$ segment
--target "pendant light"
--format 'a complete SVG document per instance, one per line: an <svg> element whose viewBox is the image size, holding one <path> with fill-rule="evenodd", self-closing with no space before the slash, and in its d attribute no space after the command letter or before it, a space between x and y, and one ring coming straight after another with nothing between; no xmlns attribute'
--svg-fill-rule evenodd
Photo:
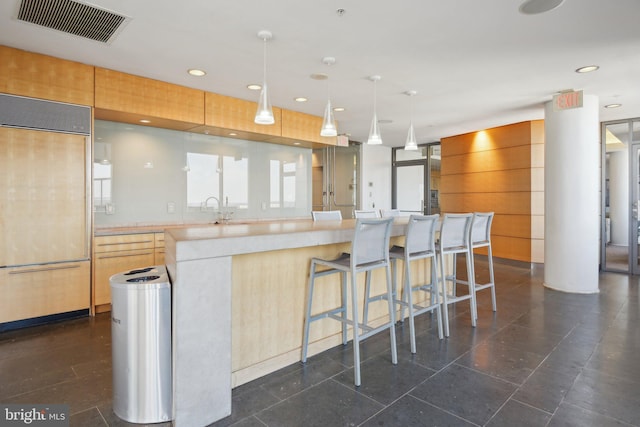
<svg viewBox="0 0 640 427"><path fill-rule="evenodd" d="M368 77L374 84L374 108L373 117L371 125L368 139L367 144L374 145L378 145L382 144L382 140L379 128L377 116L376 105L377 98L376 88L376 84L382 77L378 75Z"/></svg>
<svg viewBox="0 0 640 427"><path fill-rule="evenodd" d="M258 32L258 37L263 40L264 45L263 50L264 55L263 62L263 83L259 99L258 108L254 120L255 124L268 125L274 124L275 121L272 109L268 96L268 92L266 79L267 59L267 41L272 38L272 32L265 30Z"/></svg>
<svg viewBox="0 0 640 427"><path fill-rule="evenodd" d="M413 123L413 102L412 98L418 93L414 90L410 90L404 93L411 98L410 107L410 124L404 148L404 150L410 151L414 151L418 149Z"/></svg>
<svg viewBox="0 0 640 427"><path fill-rule="evenodd" d="M337 137L337 128L331 104L330 97L328 77L327 75L327 104L324 113L322 126L321 128L320 135L324 137ZM334 57L323 57L323 63L329 66L333 65L336 61Z"/></svg>

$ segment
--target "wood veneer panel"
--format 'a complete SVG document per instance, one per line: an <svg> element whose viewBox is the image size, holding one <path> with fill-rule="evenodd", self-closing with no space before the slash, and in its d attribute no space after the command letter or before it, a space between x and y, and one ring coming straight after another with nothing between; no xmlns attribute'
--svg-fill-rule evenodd
<svg viewBox="0 0 640 427"><path fill-rule="evenodd" d="M121 113L128 113L141 115L153 118L165 119L194 124L204 124L204 91L194 89L111 70L95 67L95 108Z"/></svg>
<svg viewBox="0 0 640 427"><path fill-rule="evenodd" d="M527 262L531 262L531 239L525 239L513 237L497 236L492 237L492 248L494 257L502 258Z"/></svg>
<svg viewBox="0 0 640 427"><path fill-rule="evenodd" d="M445 157L473 152L492 150L523 145L528 146L531 144L531 122L523 122L515 124L493 128L481 131L444 138L441 141L441 149L443 161Z"/></svg>
<svg viewBox="0 0 640 427"><path fill-rule="evenodd" d="M471 212L475 211L482 212L487 212L492 211L498 214L530 215L531 207L531 193L524 192L480 193L466 193L444 194L440 195L440 201L442 206L446 206L446 212Z"/></svg>
<svg viewBox="0 0 640 427"><path fill-rule="evenodd" d="M282 137L298 140L309 141L320 143L327 145L336 145L337 141L337 137L324 137L320 136L320 130L322 126L323 118L289 110L282 109Z"/></svg>
<svg viewBox="0 0 640 427"><path fill-rule="evenodd" d="M532 151L530 145L520 145L522 146L511 147L493 150L473 152L446 157L446 161L442 162L441 170L441 174L445 175L465 173L470 173L487 172L501 170L522 169L531 167L531 157Z"/></svg>
<svg viewBox="0 0 640 427"><path fill-rule="evenodd" d="M3 296L0 300L0 323L66 312L90 308L90 261L79 262L12 268L0 269L0 292Z"/></svg>
<svg viewBox="0 0 640 427"><path fill-rule="evenodd" d="M87 140L85 136L11 128L0 128L0 224L0 265L20 265L82 259L88 258L86 179L85 170Z"/></svg>
<svg viewBox="0 0 640 427"><path fill-rule="evenodd" d="M531 187L531 173L530 169L517 169L519 170L498 171L494 171L482 173L451 175L441 175L440 190L442 194L453 193L489 193L530 191Z"/></svg>
<svg viewBox="0 0 640 427"><path fill-rule="evenodd" d="M17 95L90 106L94 104L94 67L79 63L33 53L4 46L0 46L0 92Z"/></svg>
<svg viewBox="0 0 640 427"><path fill-rule="evenodd" d="M282 127L281 109L277 107L273 107L275 122L273 125L259 125L254 122L255 115L258 103L213 93L205 92L205 125L219 128L242 131L266 135L277 136L282 136L281 125Z"/></svg>

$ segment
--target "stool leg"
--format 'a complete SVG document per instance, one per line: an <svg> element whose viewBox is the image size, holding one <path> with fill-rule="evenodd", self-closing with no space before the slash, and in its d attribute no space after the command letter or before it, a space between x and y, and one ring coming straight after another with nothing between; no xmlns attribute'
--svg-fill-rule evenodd
<svg viewBox="0 0 640 427"><path fill-rule="evenodd" d="M398 259L394 258L390 260L392 268L392 286L394 299L397 299L397 260ZM400 318L397 320L400 322L404 322L404 318L405 318L404 314L405 306L402 304L400 304ZM404 303L406 294L403 290L402 300Z"/></svg>
<svg viewBox="0 0 640 427"><path fill-rule="evenodd" d="M302 362L305 363L307 359L310 323L312 303L312 299L314 287L315 271L315 261L312 261L310 271L309 285L308 292L307 307L306 309L303 342L302 357Z"/></svg>
<svg viewBox="0 0 640 427"><path fill-rule="evenodd" d="M352 271L351 274L350 287L351 285L352 303L353 331L353 346L354 368L354 382L356 387L360 386L361 382L360 367L360 350L359 346L360 338L358 319L359 319L357 305L358 305L356 275L355 271Z"/></svg>
<svg viewBox="0 0 640 427"><path fill-rule="evenodd" d="M432 285L430 294L431 300L431 305L436 304L436 312L438 327L438 335L441 340L443 338L442 311L442 307L439 302L437 286L437 281L435 255L431 259L431 281Z"/></svg>
<svg viewBox="0 0 640 427"><path fill-rule="evenodd" d="M444 254L438 254L438 256L440 267L440 272L442 287L441 287L443 299L441 306L442 306L442 315L444 326L444 334L447 338L449 335L449 328L448 305L447 297L446 280L446 275L444 263Z"/></svg>
<svg viewBox="0 0 640 427"><path fill-rule="evenodd" d="M489 271L491 287L492 307L494 312L497 311L496 297L495 288L495 284L493 264L492 255L492 249L491 244L489 244L488 249L488 255Z"/></svg>
<svg viewBox="0 0 640 427"><path fill-rule="evenodd" d="M347 273L342 271L341 276L341 282L342 302L341 300L342 306L342 311L341 315L342 319L342 335L343 345L346 345L348 342L347 327L348 316L347 318Z"/></svg>
<svg viewBox="0 0 640 427"><path fill-rule="evenodd" d="M414 319L414 313L412 297L411 279L409 262L406 258L404 261L404 293L406 296L409 315L410 337L411 353L416 354L415 326ZM404 311L404 305L402 310Z"/></svg>
<svg viewBox="0 0 640 427"><path fill-rule="evenodd" d="M471 248L465 255L466 259L466 264L468 279L468 284L470 296L471 314L471 323L473 327L476 327L477 311L476 300L475 277L475 273L473 263L473 253Z"/></svg>
<svg viewBox="0 0 640 427"><path fill-rule="evenodd" d="M363 317L363 324L368 324L368 312L370 297L370 290L371 276L370 271L366 271L365 274L365 288L364 295Z"/></svg>
<svg viewBox="0 0 640 427"><path fill-rule="evenodd" d="M393 298L391 286L391 270L388 264L385 268L386 273L387 291L387 297L388 301L390 322L389 326L390 334L390 342L391 348L392 364L397 364L397 349L396 345L395 324L395 302Z"/></svg>

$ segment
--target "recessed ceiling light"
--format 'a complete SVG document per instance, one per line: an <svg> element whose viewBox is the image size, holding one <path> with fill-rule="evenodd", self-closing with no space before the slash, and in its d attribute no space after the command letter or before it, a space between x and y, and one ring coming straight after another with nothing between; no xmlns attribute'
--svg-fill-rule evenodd
<svg viewBox="0 0 640 427"><path fill-rule="evenodd" d="M151 121L147 119L143 119L139 120L141 122L139 123L143 123L147 124L152 122Z"/></svg>
<svg viewBox="0 0 640 427"><path fill-rule="evenodd" d="M345 108L343 107L337 107L333 108L333 111L337 112L341 112L345 111Z"/></svg>
<svg viewBox="0 0 640 427"><path fill-rule="evenodd" d="M613 108L618 108L622 106L622 104L616 103L612 103L614 104L609 104L604 106L604 108L612 109Z"/></svg>
<svg viewBox="0 0 640 427"><path fill-rule="evenodd" d="M250 84L246 87L250 90L261 90L262 88L262 86L258 84Z"/></svg>
<svg viewBox="0 0 640 427"><path fill-rule="evenodd" d="M309 100L305 97L297 97L293 99L297 102L306 102Z"/></svg>
<svg viewBox="0 0 640 427"><path fill-rule="evenodd" d="M599 66L595 65L589 65L591 66L587 66L581 67L575 70L575 72L580 73L587 73L595 71L599 69Z"/></svg>
<svg viewBox="0 0 640 427"><path fill-rule="evenodd" d="M294 142L294 145L301 145L301 143L299 142Z"/></svg>
<svg viewBox="0 0 640 427"><path fill-rule="evenodd" d="M233 132L231 132L227 135L232 136L237 136L237 133Z"/></svg>
<svg viewBox="0 0 640 427"><path fill-rule="evenodd" d="M552 10L560 6L565 0L526 0L519 8L520 13L528 15L544 13Z"/></svg>
<svg viewBox="0 0 640 427"><path fill-rule="evenodd" d="M189 69L188 72L190 75L198 77L202 77L202 76L206 75L206 72L204 70L196 69Z"/></svg>

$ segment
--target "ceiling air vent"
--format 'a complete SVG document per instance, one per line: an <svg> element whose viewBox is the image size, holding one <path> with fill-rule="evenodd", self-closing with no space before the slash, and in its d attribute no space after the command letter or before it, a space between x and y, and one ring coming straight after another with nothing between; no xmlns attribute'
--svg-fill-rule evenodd
<svg viewBox="0 0 640 427"><path fill-rule="evenodd" d="M42 26L74 35L105 43L107 43L129 18L98 7L72 0L21 0L18 15L18 20Z"/></svg>

